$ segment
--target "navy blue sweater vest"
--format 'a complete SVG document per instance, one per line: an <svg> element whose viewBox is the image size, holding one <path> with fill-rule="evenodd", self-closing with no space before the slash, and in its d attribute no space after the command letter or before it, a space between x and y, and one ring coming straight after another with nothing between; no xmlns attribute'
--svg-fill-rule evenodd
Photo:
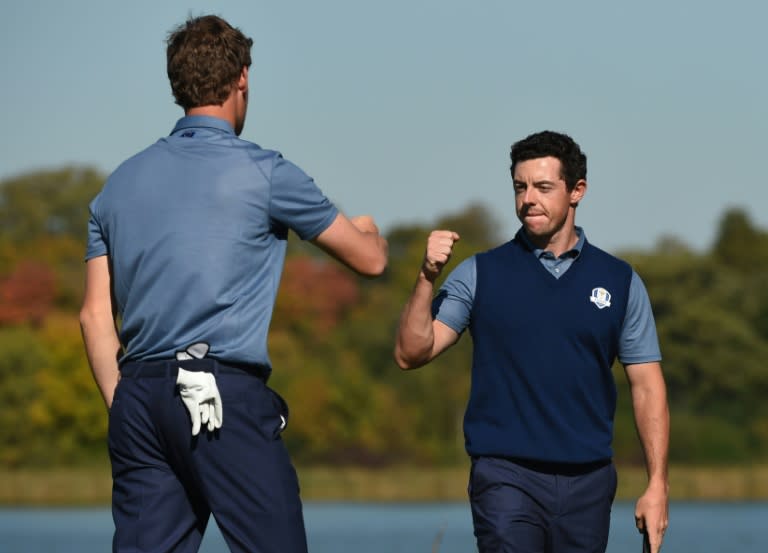
<svg viewBox="0 0 768 553"><path fill-rule="evenodd" d="M588 463L611 458L616 389L611 367L615 359L626 308L632 271L628 264L587 243L567 272L557 280L517 237L502 246L476 256L477 286L469 327L474 345L471 392L464 423L466 449L471 456L497 456L558 463Z"/></svg>

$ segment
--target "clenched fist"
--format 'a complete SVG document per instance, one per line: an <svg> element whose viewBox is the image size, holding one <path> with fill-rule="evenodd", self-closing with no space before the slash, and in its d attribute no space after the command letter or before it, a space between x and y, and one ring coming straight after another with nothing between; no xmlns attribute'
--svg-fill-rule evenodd
<svg viewBox="0 0 768 553"><path fill-rule="evenodd" d="M456 232L445 230L436 230L431 232L427 244L422 271L424 275L428 280L433 282L440 274L443 268L450 259L454 244L461 238Z"/></svg>

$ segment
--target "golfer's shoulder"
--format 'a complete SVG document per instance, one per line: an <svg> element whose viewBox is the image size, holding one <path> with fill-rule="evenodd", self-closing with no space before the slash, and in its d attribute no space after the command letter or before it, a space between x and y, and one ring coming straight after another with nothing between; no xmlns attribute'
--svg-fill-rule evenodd
<svg viewBox="0 0 768 553"><path fill-rule="evenodd" d="M110 174L106 180L105 187L113 186L118 183L124 180L133 181L136 173L141 171L149 165L157 165L159 156L162 155L157 142L134 154L120 163Z"/></svg>
<svg viewBox="0 0 768 553"><path fill-rule="evenodd" d="M257 143L238 137L230 137L229 146L233 152L241 154L255 161L272 160L282 155L279 152L263 147Z"/></svg>
<svg viewBox="0 0 768 553"><path fill-rule="evenodd" d="M586 242L582 251L582 255L586 254L592 261L600 263L613 268L617 271L628 274L632 274L633 270L630 264L623 259L600 248L589 242Z"/></svg>
<svg viewBox="0 0 768 553"><path fill-rule="evenodd" d="M282 154L278 151L263 147L256 143L237 137L232 139L228 148L230 154L224 157L228 159L228 165L234 162L243 169L256 171L261 174L267 179L271 179L276 166L280 164L282 159Z"/></svg>
<svg viewBox="0 0 768 553"><path fill-rule="evenodd" d="M517 240L513 239L481 251L476 253L473 257L479 260L493 259L501 257L506 257L524 252L520 244Z"/></svg>

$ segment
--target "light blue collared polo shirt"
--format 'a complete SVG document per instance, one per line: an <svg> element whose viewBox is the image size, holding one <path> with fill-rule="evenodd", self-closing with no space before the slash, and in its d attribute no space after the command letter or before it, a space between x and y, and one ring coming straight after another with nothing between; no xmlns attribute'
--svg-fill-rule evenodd
<svg viewBox="0 0 768 553"><path fill-rule="evenodd" d="M123 360L140 361L174 358L175 352L199 341L210 344L209 356L225 361L270 365L267 349L267 335L284 261L289 228L304 240L314 239L334 221L338 212L307 174L279 154L238 138L227 121L212 117L192 116L180 119L171 134L124 162L108 179L103 189L91 203L86 259L108 255L112 266L114 291L121 318L120 339L126 350Z"/></svg>

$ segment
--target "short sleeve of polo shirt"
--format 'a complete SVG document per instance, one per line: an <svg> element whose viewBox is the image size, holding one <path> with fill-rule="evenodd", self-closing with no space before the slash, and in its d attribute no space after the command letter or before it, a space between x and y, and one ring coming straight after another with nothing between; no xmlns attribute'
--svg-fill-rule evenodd
<svg viewBox="0 0 768 553"><path fill-rule="evenodd" d="M649 297L646 289L640 277L633 271L631 280L626 312L621 332L618 355L620 362L625 365L661 361L661 356L655 324Z"/></svg>
<svg viewBox="0 0 768 553"><path fill-rule="evenodd" d="M271 191L269 211L272 220L295 231L302 240L312 240L329 227L338 214L338 210L324 195L312 179L301 169L278 154L274 161L271 177Z"/></svg>
<svg viewBox="0 0 768 553"><path fill-rule="evenodd" d="M476 287L476 266L475 257L473 256L464 260L449 274L432 303L432 316L459 334L463 332L469 325Z"/></svg>
<svg viewBox="0 0 768 553"><path fill-rule="evenodd" d="M95 213L98 200L98 196L89 204L89 210L90 214L87 229L87 246L85 259L86 261L90 259L108 254L108 248L103 235L100 224L98 222Z"/></svg>

